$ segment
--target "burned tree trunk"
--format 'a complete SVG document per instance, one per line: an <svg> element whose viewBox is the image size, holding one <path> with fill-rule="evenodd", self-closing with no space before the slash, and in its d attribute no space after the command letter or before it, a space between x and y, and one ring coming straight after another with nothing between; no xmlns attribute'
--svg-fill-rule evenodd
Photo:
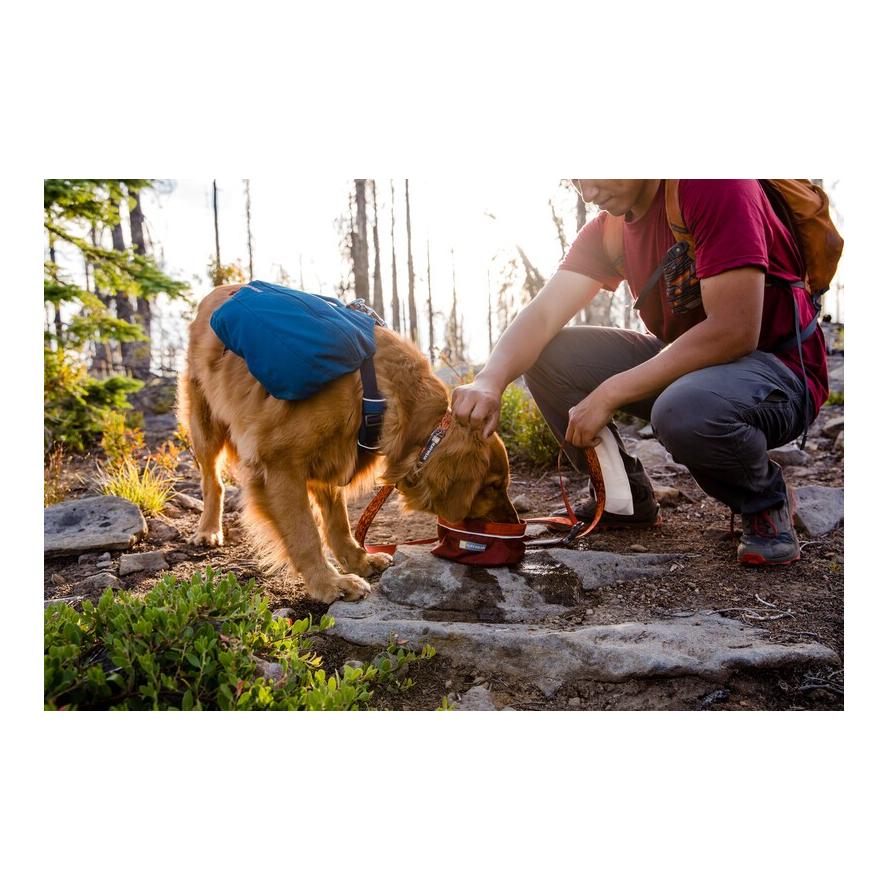
<svg viewBox="0 0 889 889"><path fill-rule="evenodd" d="M366 204L366 179L354 179L355 193L355 222L351 240L355 293L356 298L370 302L370 293L368 263L367 221Z"/></svg>
<svg viewBox="0 0 889 889"><path fill-rule="evenodd" d="M372 235L373 236L374 258L373 293L372 304L373 308L381 318L385 318L385 310L382 283L379 236L378 215L375 180L371 180L372 197L374 216Z"/></svg>
<svg viewBox="0 0 889 889"><path fill-rule="evenodd" d="M427 302L428 324L428 351L430 362L434 364L435 358L434 329L434 316L432 299L431 272L430 245L427 237Z"/></svg>
<svg viewBox="0 0 889 889"><path fill-rule="evenodd" d="M128 343L131 364L130 369L134 377L147 381L151 375L151 342L152 322L150 301L145 296L139 296L136 301L136 312L132 318L133 322L140 325L147 338L144 342ZM144 215L142 210L139 191L135 190L130 194L134 201L130 211L130 219L131 241L136 255L143 256L147 254L144 230Z"/></svg>
<svg viewBox="0 0 889 889"><path fill-rule="evenodd" d="M409 334L412 342L419 343L417 311L415 297L415 280L412 251L409 181L405 178L405 195L407 243L408 277L408 316Z"/></svg>
<svg viewBox="0 0 889 889"><path fill-rule="evenodd" d="M246 215L247 238L248 256L248 271L250 280L254 280L253 255L253 241L252 228L250 180L245 179Z"/></svg>
<svg viewBox="0 0 889 889"><path fill-rule="evenodd" d="M401 333L401 308L398 296L397 285L397 271L395 241L395 201L394 180L390 180L391 204L391 231L392 253L391 263L392 267L392 320L393 330L397 333Z"/></svg>

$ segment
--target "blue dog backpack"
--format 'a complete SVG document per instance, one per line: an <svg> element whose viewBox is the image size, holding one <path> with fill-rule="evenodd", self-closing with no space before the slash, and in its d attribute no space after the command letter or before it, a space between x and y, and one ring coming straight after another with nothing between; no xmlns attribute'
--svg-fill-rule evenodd
<svg viewBox="0 0 889 889"><path fill-rule="evenodd" d="M335 378L355 371L375 352L374 321L372 317L349 309L339 299L311 294L260 281L251 281L212 313L210 320L211 328L227 348L245 361L250 372L273 397L285 400L300 400L310 397Z"/></svg>

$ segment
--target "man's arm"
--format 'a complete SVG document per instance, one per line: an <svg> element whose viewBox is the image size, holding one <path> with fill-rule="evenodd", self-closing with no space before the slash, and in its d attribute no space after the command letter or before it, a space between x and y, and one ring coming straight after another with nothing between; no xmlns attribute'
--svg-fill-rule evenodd
<svg viewBox="0 0 889 889"><path fill-rule="evenodd" d="M755 350L759 341L764 293L764 272L758 268L746 267L728 271L701 281L701 290L706 319L688 330L658 354L640 365L611 377L571 410L566 436L568 443L581 447L592 446L598 434L621 406L650 397L686 374L705 367L731 362Z"/></svg>
<svg viewBox="0 0 889 889"><path fill-rule="evenodd" d="M506 387L534 364L544 348L581 308L588 304L601 288L601 284L584 275L568 271L557 271L530 303L519 313L500 338L486 364L472 383L455 389L452 398L452 408L456 419L482 429L486 438L495 431L499 418L501 398Z"/></svg>

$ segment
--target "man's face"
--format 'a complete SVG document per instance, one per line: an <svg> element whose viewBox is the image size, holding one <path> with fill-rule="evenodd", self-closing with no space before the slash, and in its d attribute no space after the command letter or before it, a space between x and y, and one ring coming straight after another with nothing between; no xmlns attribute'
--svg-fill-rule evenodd
<svg viewBox="0 0 889 889"><path fill-rule="evenodd" d="M593 203L610 214L616 216L623 216L634 206L639 199L646 180L640 179L571 179L572 183L586 203Z"/></svg>

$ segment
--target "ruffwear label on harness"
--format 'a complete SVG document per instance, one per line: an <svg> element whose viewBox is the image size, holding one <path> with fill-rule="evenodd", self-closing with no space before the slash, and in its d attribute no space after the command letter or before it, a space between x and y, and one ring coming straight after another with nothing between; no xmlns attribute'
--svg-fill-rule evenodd
<svg viewBox="0 0 889 889"><path fill-rule="evenodd" d="M487 548L487 544L480 543L466 540L460 540L458 545L460 549L475 553L484 552Z"/></svg>

